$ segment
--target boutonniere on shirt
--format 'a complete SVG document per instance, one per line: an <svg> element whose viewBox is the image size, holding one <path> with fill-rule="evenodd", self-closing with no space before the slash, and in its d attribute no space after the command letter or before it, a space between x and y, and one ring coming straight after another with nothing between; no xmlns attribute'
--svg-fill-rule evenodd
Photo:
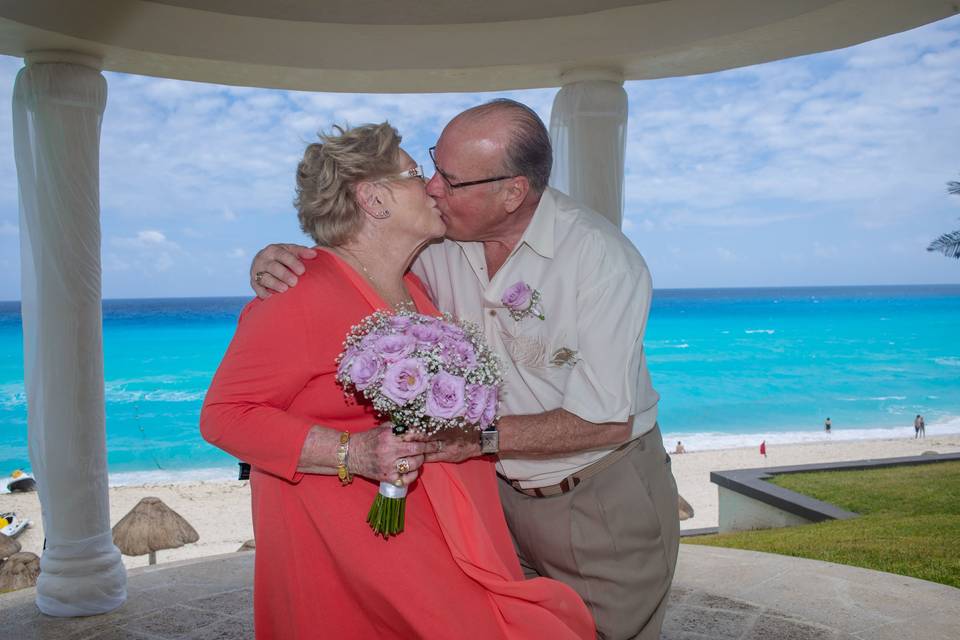
<svg viewBox="0 0 960 640"><path fill-rule="evenodd" d="M511 317L516 321L520 321L527 317L533 316L545 321L545 316L540 305L541 294L539 290L533 289L523 281L518 281L507 289L500 300L508 310Z"/></svg>

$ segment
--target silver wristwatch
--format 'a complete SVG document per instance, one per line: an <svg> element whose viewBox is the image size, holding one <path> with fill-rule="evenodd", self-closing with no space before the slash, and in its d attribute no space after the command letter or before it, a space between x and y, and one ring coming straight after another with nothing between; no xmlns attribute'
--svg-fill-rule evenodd
<svg viewBox="0 0 960 640"><path fill-rule="evenodd" d="M485 455L498 453L499 449L499 433L495 427L489 427L488 429L480 431L480 443L481 453Z"/></svg>

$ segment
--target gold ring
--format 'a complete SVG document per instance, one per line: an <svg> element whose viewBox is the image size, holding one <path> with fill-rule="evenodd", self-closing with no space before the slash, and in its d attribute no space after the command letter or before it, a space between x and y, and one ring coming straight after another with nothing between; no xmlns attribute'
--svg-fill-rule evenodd
<svg viewBox="0 0 960 640"><path fill-rule="evenodd" d="M403 487L404 485L403 480L400 478L398 478L395 482L394 480L394 485L397 487Z"/></svg>
<svg viewBox="0 0 960 640"><path fill-rule="evenodd" d="M268 273L269 272L263 271L258 271L255 275L255 281L258 285L262 284L262 279L264 275Z"/></svg>
<svg viewBox="0 0 960 640"><path fill-rule="evenodd" d="M410 470L409 462L406 458L402 458L396 461L396 469L398 473L402 475L408 473Z"/></svg>

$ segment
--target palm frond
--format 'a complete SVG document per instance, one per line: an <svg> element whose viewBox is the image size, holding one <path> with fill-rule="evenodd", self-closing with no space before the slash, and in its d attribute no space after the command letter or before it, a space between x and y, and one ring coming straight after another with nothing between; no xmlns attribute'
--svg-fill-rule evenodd
<svg viewBox="0 0 960 640"><path fill-rule="evenodd" d="M950 181L947 183L948 193L955 195L960 195L960 181Z"/></svg>
<svg viewBox="0 0 960 640"><path fill-rule="evenodd" d="M934 252L940 252L949 257L960 259L960 229L956 231L942 235L931 243L927 248L927 251Z"/></svg>

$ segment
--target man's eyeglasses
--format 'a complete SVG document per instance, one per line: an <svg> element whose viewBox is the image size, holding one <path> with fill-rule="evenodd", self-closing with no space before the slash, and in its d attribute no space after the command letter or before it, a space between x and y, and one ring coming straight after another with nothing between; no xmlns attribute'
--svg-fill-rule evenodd
<svg viewBox="0 0 960 640"><path fill-rule="evenodd" d="M418 165L414 167L399 173L386 176L380 179L385 181L410 179L415 178L425 182L427 179L424 171L422 165Z"/></svg>
<svg viewBox="0 0 960 640"><path fill-rule="evenodd" d="M494 182L506 179L510 179L517 176L501 176L478 180L462 182L453 182L440 168L437 163L435 156L436 145L428 150L436 171L443 179L449 189L455 189Z"/></svg>

